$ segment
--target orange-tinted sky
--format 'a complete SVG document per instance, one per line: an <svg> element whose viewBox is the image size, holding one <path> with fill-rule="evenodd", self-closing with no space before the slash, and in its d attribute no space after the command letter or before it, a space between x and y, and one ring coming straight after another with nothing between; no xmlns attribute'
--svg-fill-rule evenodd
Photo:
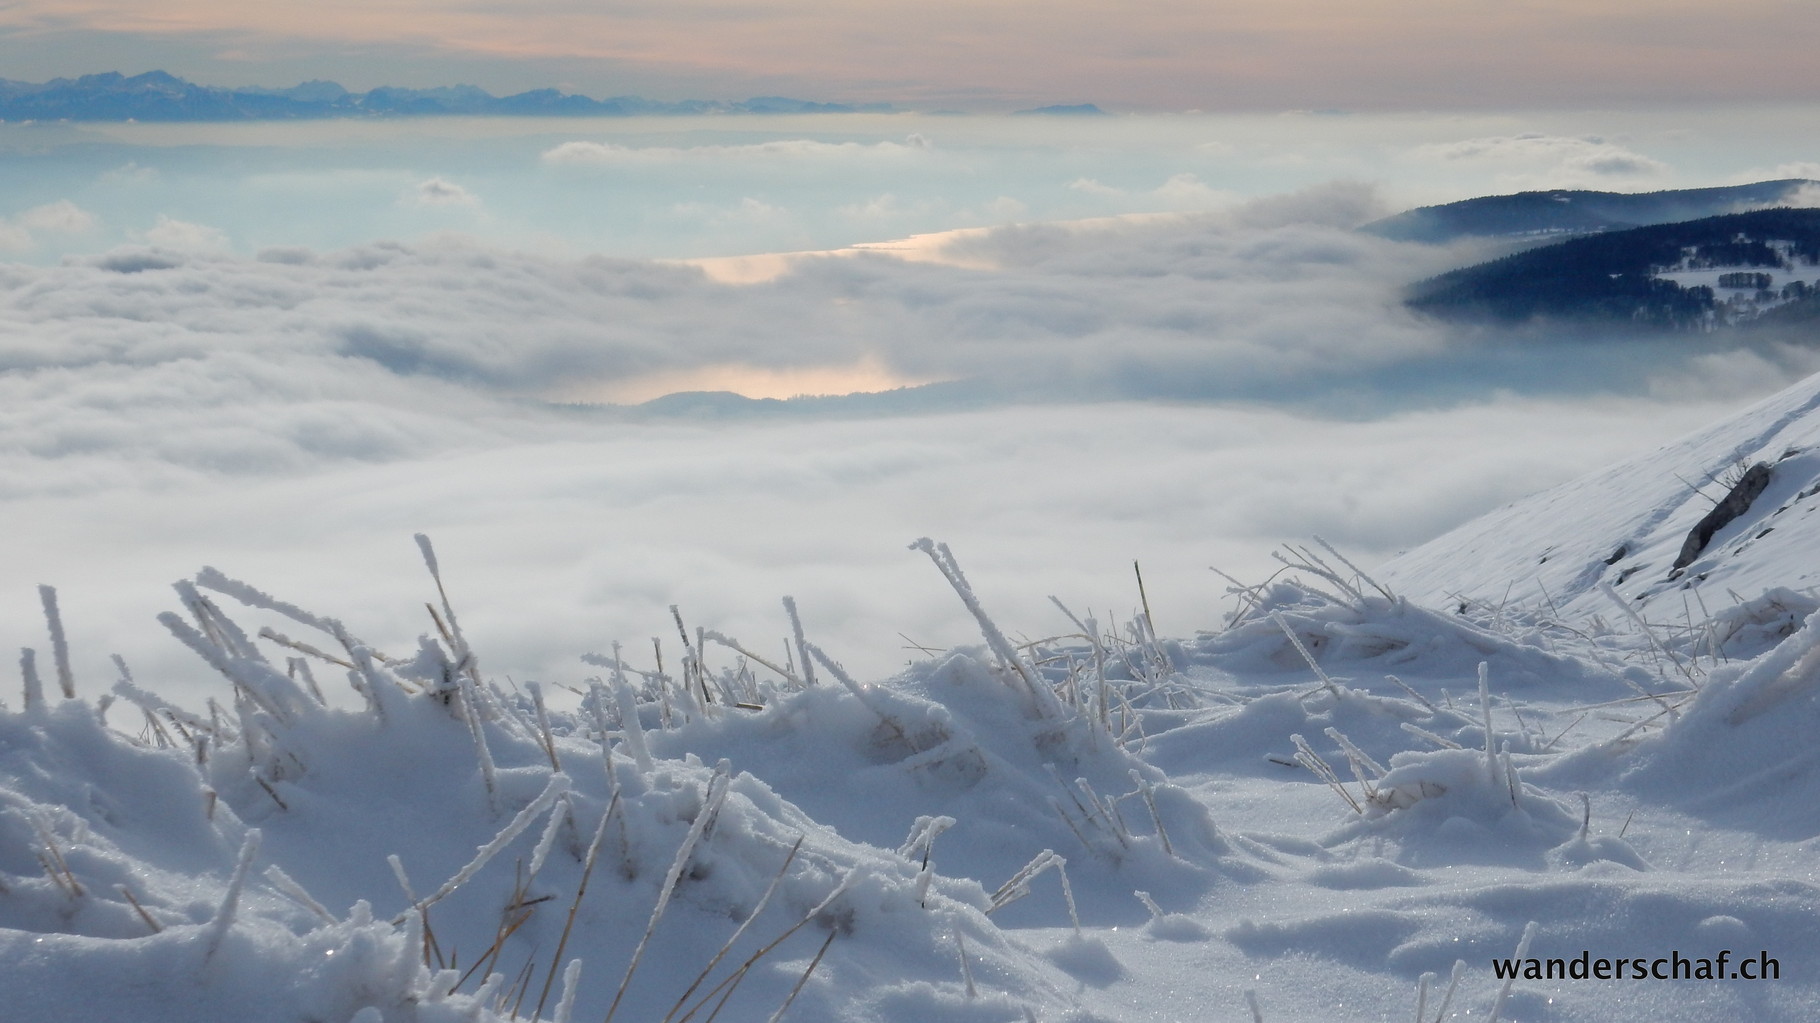
<svg viewBox="0 0 1820 1023"><path fill-rule="evenodd" d="M755 93L980 107L1090 101L1121 109L1438 108L1748 100L1807 100L1820 95L1820 2L1797 0L1143 0L1116 4L1075 0L571 0L319 0L308 5L261 0L23 0L0 7L0 63L6 77L31 79L115 69L131 72L158 67L210 84L289 84L304 77L334 77L352 88L473 82L498 92L553 85L594 95L639 92L656 97L735 97Z"/></svg>

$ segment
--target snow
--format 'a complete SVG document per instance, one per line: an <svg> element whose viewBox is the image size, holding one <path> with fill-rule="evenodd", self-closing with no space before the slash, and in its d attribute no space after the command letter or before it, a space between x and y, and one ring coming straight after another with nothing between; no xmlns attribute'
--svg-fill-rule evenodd
<svg viewBox="0 0 1820 1023"><path fill-rule="evenodd" d="M1804 590L1814 585L1820 569L1812 555L1820 536L1813 485L1820 477L1820 392L1811 379L1790 387L1742 412L1660 448L1490 513L1394 560L1380 572L1383 581L1415 601L1437 605L1464 602L1490 606L1540 608L1563 620L1628 617L1621 604L1649 620L1686 626L1715 616L1737 629L1750 617L1765 623L1782 621L1779 598L1759 599L1777 588ZM1696 560L1677 573L1673 568L1692 529L1727 492L1731 478L1758 461L1772 467L1769 487L1707 543ZM1812 596L1786 595L1803 618ZM1614 587L1624 599L1614 603L1603 588Z"/></svg>
<svg viewBox="0 0 1820 1023"><path fill-rule="evenodd" d="M1809 1019L1820 985L1808 965L1819 946L1820 618L1814 617L1820 377L1657 451L1498 511L1368 574L1322 543L1285 548L1277 578L1234 588L1235 610L1192 638L1157 638L1143 614L1118 622L1069 611L1007 631L946 546L917 541L979 626L983 645L933 655L886 679L856 680L803 632L758 642L685 630L662 662L621 648L539 688L486 675L433 576L434 625L408 657L378 654L347 624L206 568L182 586L164 624L215 678L213 698L184 708L159 696L162 679L27 685L22 704L0 710L0 990L10 1019L425 1021L710 1018L796 1021L1310 1019L1606 1020ZM1607 981L1496 976L1493 958L1717 961L1777 960L1777 979ZM1709 504L1692 485L1756 460L1772 464L1771 485L1674 579L1666 567ZM54 591L42 594L53 649L63 642Z"/></svg>
<svg viewBox="0 0 1820 1023"><path fill-rule="evenodd" d="M1695 266L1691 258L1684 259L1682 264L1652 273L1651 278L1669 281L1683 288L1704 287L1712 289L1722 305L1719 315L1724 322L1747 322L1762 313L1795 300L1807 289L1820 282L1820 267L1793 250L1794 246L1789 242L1767 241L1767 245L1777 252L1783 263L1777 266ZM1738 274L1748 274L1763 286L1740 287Z"/></svg>

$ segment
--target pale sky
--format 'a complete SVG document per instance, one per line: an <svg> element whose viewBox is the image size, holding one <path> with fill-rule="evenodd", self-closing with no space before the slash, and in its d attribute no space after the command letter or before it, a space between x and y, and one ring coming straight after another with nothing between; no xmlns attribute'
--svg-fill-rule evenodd
<svg viewBox="0 0 1820 1023"><path fill-rule="evenodd" d="M383 84L422 86L468 82L500 93L552 86L596 96L637 93L657 98L740 98L754 94L984 109L1040 103L1092 102L1123 110L1435 109L1812 100L1819 95L1820 5L1808 0L1146 0L1113 4L1080 0L621 0L609 3L580 0L323 0L309 5L233 0L22 0L0 6L0 65L6 78L33 80L105 70L165 70L212 85L288 85L309 77L333 78L356 90Z"/></svg>

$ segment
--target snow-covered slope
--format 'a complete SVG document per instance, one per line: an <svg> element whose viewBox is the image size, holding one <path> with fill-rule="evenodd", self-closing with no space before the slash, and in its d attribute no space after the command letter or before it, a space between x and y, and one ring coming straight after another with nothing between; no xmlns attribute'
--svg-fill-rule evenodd
<svg viewBox="0 0 1820 1023"><path fill-rule="evenodd" d="M1438 606L1461 603L1542 608L1564 620L1624 615L1604 590L1612 587L1628 608L1652 622L1690 624L1774 587L1805 589L1820 582L1820 375L1803 381L1727 419L1653 451L1489 513L1392 561L1374 574L1412 601ZM1688 537L1760 463L1767 468L1767 480L1753 498L1748 485L1731 503L1737 513L1691 549Z"/></svg>

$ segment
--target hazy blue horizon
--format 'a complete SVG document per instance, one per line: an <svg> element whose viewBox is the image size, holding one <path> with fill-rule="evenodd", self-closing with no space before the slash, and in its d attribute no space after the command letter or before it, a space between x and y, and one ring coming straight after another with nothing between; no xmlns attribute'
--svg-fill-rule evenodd
<svg viewBox="0 0 1820 1023"><path fill-rule="evenodd" d="M1525 188L1587 187L1630 192L1820 174L1803 139L1820 130L1820 105L1663 111L1525 112L1478 115L1151 115L1080 119L906 114L633 118L469 118L237 123L0 125L0 181L9 197L0 222L0 257L39 263L128 243L253 254L266 247L342 248L374 241L449 237L566 257L693 258L836 248L944 230L1146 213L1202 213L1337 181L1370 185L1381 212Z"/></svg>

